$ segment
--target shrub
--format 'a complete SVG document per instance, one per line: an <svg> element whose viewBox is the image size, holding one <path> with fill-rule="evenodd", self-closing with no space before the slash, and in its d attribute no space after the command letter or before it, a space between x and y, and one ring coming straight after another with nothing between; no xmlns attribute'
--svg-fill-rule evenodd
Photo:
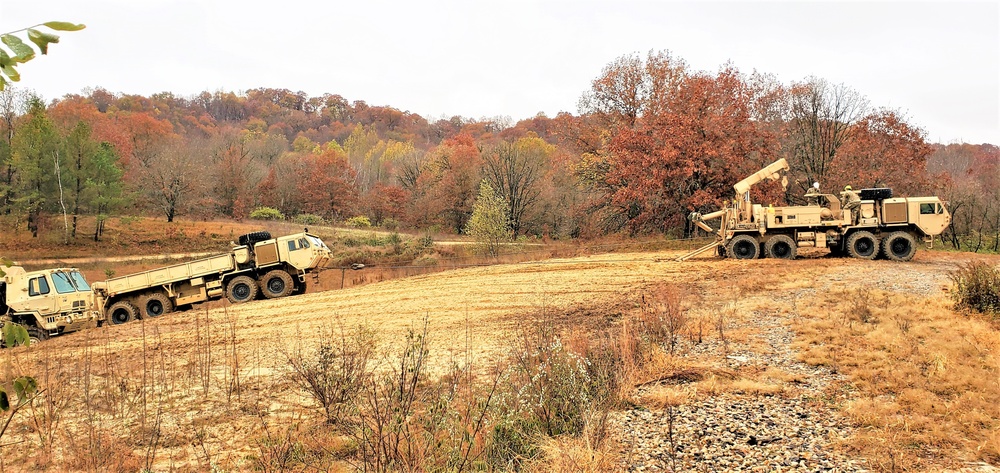
<svg viewBox="0 0 1000 473"><path fill-rule="evenodd" d="M250 212L249 218L256 220L284 220L285 216L277 209L270 207L259 207Z"/></svg>
<svg viewBox="0 0 1000 473"><path fill-rule="evenodd" d="M949 275L954 285L952 296L958 308L973 310L996 317L1000 312L1000 271L994 266L982 261L975 261L962 266Z"/></svg>
<svg viewBox="0 0 1000 473"><path fill-rule="evenodd" d="M294 222L304 225L320 225L326 223L323 217L318 215L312 214L300 214L294 217Z"/></svg>
<svg viewBox="0 0 1000 473"><path fill-rule="evenodd" d="M404 248L403 240L399 233L393 231L389 236L385 238L385 244L393 248L393 253L398 255L402 253Z"/></svg>
<svg viewBox="0 0 1000 473"><path fill-rule="evenodd" d="M381 221L380 227L386 230L392 231L396 231L399 229L400 225L399 221L395 219L391 218L386 218Z"/></svg>
<svg viewBox="0 0 1000 473"><path fill-rule="evenodd" d="M370 228L372 225L368 217L364 216L357 216L349 218L345 221L346 226L357 228Z"/></svg>
<svg viewBox="0 0 1000 473"><path fill-rule="evenodd" d="M305 353L300 349L293 353L285 355L293 371L293 378L323 409L327 423L334 424L338 423L353 403L353 396L357 395L371 375L370 363L374 355L377 338L373 330L362 326L357 328L353 333L349 333L341 326L339 331L329 329L312 353Z"/></svg>
<svg viewBox="0 0 1000 473"><path fill-rule="evenodd" d="M510 354L511 369L507 378L501 416L493 427L492 440L487 453L489 463L497 469L521 468L524 461L537 457L539 451L537 442L542 437L579 436L595 423L602 424L603 412L616 401L618 357L611 345L585 345L580 351L568 347L551 322L542 321L528 327L522 332Z"/></svg>

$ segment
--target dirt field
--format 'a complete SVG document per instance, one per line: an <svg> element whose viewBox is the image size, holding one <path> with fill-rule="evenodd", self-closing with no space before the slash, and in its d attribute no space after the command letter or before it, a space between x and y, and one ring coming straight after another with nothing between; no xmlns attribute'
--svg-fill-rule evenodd
<svg viewBox="0 0 1000 473"><path fill-rule="evenodd" d="M727 305L741 308L742 315L732 322L730 338L752 350L755 327L750 321L755 311L774 310L788 314L788 305L815 303L824 291L845 291L864 286L916 299L944 300L950 271L971 258L966 254L920 251L913 263L871 262L827 257L821 253L805 254L795 261L765 260L746 262L701 258L682 263L673 261L680 251L620 253L456 270L387 281L339 290L325 290L273 301L262 300L240 305L222 303L121 326L104 327L53 339L35 347L4 351L12 369L34 372L43 385L58 380L70 387L98 381L121 395L109 395L102 405L98 427L109 429L121 424L135 426L157 412L160 437L152 458L147 447L145 461L158 469L197 470L217 465L245 470L244 460L261 447L254 440L263 418L277 426L316 416L308 398L284 378L288 370L285 353L318 341L331 327L365 324L376 329L385 348L402 342L407 329L428 320L432 365L443 368L455 354L468 349L480 360L502 356L514 331L539 317L551 317L564 326L585 329L615 324L623 314L637 309L647 287L665 281L683 288L691 320L707 319ZM37 468L87 469L67 459L84 454L83 447L48 447L48 456L34 458ZM81 406L70 398L63 405L62 427L67 432L83 429ZM340 271L324 272L317 288L339 287ZM38 425L19 429L22 439L44 443ZM127 444L135 456L143 456L141 437ZM135 400L140 391L155 393L154 399Z"/></svg>

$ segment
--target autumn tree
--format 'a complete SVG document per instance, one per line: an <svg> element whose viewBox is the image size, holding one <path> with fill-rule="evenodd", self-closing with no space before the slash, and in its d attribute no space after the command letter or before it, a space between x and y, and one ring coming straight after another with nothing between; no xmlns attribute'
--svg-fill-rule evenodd
<svg viewBox="0 0 1000 473"><path fill-rule="evenodd" d="M365 215L369 216L373 225L380 226L388 219L393 219L398 221L403 219L406 204L409 197L409 193L401 187L396 185L389 185L378 183L369 191L363 195L361 209Z"/></svg>
<svg viewBox="0 0 1000 473"><path fill-rule="evenodd" d="M626 61L627 67L608 70L594 82L594 98L600 105L589 111L604 117L610 128L610 142L590 158L585 155L581 168L582 178L594 184L607 195L603 205L608 230L628 229L632 232L655 230L662 231L684 224L685 234L692 229L684 217L692 210L717 206L721 198L731 193L731 186L747 171L774 158L777 148L776 137L752 120L754 91L740 73L732 67L725 67L717 74L684 72L686 67L665 52L650 55L643 64ZM607 83L624 85L615 88L628 96L616 100L608 95ZM629 75L627 80L607 76L609 72ZM641 75L641 87L632 85L637 82L636 73Z"/></svg>
<svg viewBox="0 0 1000 473"><path fill-rule="evenodd" d="M555 148L534 135L512 142L503 141L485 150L482 155L484 178L490 183L491 191L496 193L506 202L510 228L514 235L519 234L522 228L522 220L528 210L535 204L540 192L538 181L543 173L549 157Z"/></svg>
<svg viewBox="0 0 1000 473"><path fill-rule="evenodd" d="M421 167L420 175L413 189L414 200L410 208L411 215L417 225L443 224L456 232L462 232L471 214L481 177L482 159L478 148L470 135L463 134L445 141L431 152L425 163Z"/></svg>
<svg viewBox="0 0 1000 473"><path fill-rule="evenodd" d="M342 219L353 211L357 202L356 174L347 162L347 158L340 149L328 148L321 152L302 155L301 163L298 168L298 196L302 211L323 216L329 219Z"/></svg>
<svg viewBox="0 0 1000 473"><path fill-rule="evenodd" d="M879 110L862 118L853 125L850 139L841 146L835 158L830 164L828 181L839 186L849 184L855 187L891 187L901 195L912 195L933 190L928 188L927 161L933 150L924 140L924 132L908 123L891 110Z"/></svg>

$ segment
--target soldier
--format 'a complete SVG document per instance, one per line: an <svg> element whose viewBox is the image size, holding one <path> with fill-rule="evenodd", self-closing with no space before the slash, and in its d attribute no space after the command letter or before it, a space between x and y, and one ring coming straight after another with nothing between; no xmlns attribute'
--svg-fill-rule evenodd
<svg viewBox="0 0 1000 473"><path fill-rule="evenodd" d="M847 185L841 194L841 198L845 203L843 209L844 211L848 211L852 217L852 222L857 222L856 215L853 209L860 207L860 198L857 192L853 191L852 186Z"/></svg>
<svg viewBox="0 0 1000 473"><path fill-rule="evenodd" d="M819 198L820 196L819 183L815 182L811 187L807 189L805 195L808 205L813 206L820 206Z"/></svg>

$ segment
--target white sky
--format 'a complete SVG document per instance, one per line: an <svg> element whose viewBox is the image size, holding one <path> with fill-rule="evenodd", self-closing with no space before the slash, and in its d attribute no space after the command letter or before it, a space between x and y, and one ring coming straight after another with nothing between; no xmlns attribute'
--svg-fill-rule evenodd
<svg viewBox="0 0 1000 473"><path fill-rule="evenodd" d="M43 2L0 0L0 31L5 32L53 19L87 24L85 31L61 33L63 42L51 46L50 53L20 67L22 87L34 89L48 100L98 85L112 92L148 95L165 90L186 97L205 90L242 91L258 87L285 88L317 96L327 92L376 105L387 105L433 118L456 115L477 118L505 115L517 120L543 112L550 117L561 111L577 113L577 101L603 67L620 55L668 49L696 69L714 72L728 60L744 72L773 72L782 82L798 81L812 75L855 88L875 105L898 109L933 142L1000 143L1000 2L728 2L494 0L428 1L301 1L48 0Z"/></svg>

